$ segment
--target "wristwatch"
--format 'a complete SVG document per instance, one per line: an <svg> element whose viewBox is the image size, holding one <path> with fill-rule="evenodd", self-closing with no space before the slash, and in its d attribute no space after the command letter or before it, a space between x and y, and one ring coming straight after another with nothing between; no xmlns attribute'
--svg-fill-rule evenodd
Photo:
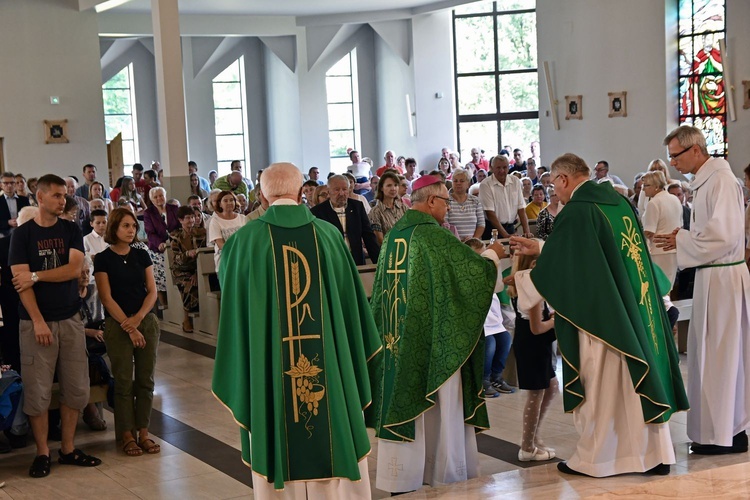
<svg viewBox="0 0 750 500"><path fill-rule="evenodd" d="M32 282L34 283L38 282L39 278L37 273L36 272L32 272L31 277Z"/></svg>

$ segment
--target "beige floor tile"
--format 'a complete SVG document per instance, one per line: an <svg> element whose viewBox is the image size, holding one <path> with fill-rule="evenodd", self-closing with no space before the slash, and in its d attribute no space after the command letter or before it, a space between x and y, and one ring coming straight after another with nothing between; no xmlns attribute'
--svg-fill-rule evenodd
<svg viewBox="0 0 750 500"><path fill-rule="evenodd" d="M144 500L159 499L198 499L217 500L241 497L247 498L252 493L252 489L244 485L220 472L212 473L158 482L130 488L131 492Z"/></svg>

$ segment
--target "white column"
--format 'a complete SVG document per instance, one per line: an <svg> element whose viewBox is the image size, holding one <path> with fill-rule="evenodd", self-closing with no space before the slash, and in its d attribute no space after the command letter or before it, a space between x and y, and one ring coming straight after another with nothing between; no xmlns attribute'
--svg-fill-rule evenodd
<svg viewBox="0 0 750 500"><path fill-rule="evenodd" d="M164 174L164 182L168 198L177 198L184 204L189 191L188 156L186 121L182 66L182 54L179 21L178 0L152 0L152 19L154 35L154 52L155 56L160 159Z"/></svg>

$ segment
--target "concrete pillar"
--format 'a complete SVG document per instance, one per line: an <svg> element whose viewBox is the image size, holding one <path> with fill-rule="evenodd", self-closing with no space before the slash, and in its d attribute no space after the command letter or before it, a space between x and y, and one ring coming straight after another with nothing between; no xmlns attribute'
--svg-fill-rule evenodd
<svg viewBox="0 0 750 500"><path fill-rule="evenodd" d="M184 204L189 193L188 156L186 121L182 66L182 54L179 21L178 0L152 0L152 19L154 35L154 48L156 75L160 160L164 173L164 184L168 198L177 198Z"/></svg>

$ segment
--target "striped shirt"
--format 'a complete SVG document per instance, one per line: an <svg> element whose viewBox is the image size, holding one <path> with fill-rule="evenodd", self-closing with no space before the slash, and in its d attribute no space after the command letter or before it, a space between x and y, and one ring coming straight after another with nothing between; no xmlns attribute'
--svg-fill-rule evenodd
<svg viewBox="0 0 750 500"><path fill-rule="evenodd" d="M473 237L477 227L485 227L485 219L484 210L478 197L471 195L467 195L466 201L462 203L457 202L451 194L450 199L450 210L446 215L445 220L456 227L460 239Z"/></svg>

